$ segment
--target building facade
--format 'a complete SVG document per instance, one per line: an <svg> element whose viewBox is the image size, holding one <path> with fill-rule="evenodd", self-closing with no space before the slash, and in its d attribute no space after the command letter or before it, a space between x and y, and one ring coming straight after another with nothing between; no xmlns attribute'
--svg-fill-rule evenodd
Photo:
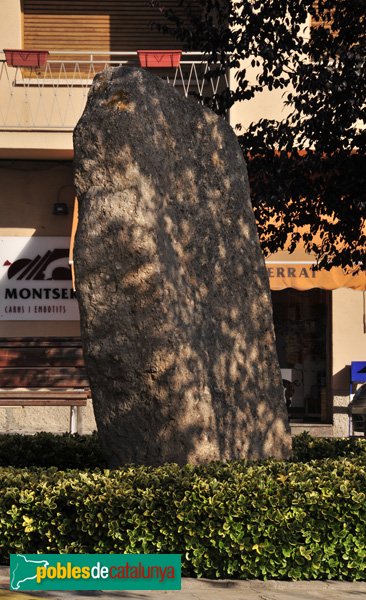
<svg viewBox="0 0 366 600"><path fill-rule="evenodd" d="M72 164L72 131L82 112L93 76L106 65L139 64L138 50L174 49L178 45L149 27L153 18L143 0L109 0L102 3L80 0L71 3L61 0L2 0L0 30L4 51L0 65L0 176L1 186L0 215L1 289L0 338L33 337L76 337L80 336L77 301L74 296L68 257L75 207ZM294 255L280 252L266 260L273 297L274 319L280 364L286 386L292 430L295 434L307 429L316 435L348 436L348 408L350 389L350 366L353 361L366 361L366 275L351 278L335 269L327 273L314 273L311 268L315 260L300 248ZM69 409L62 407L0 408L0 432L66 431L69 427ZM183 54L180 68L155 69L156 73L165 77L184 94L201 92L206 65L197 54ZM240 123L244 126L259 118L279 118L284 110L281 91L265 92L246 105L232 108L229 118L232 125ZM81 433L96 429L90 400L88 406L80 408L78 428ZM228 85L228 79L223 78L209 85Z"/></svg>

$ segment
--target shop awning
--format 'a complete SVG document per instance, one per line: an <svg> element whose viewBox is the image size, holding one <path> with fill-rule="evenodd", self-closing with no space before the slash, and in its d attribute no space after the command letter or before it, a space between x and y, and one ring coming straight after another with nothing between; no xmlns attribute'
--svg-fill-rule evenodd
<svg viewBox="0 0 366 600"><path fill-rule="evenodd" d="M291 254L284 250L266 257L266 263L270 284L271 290L282 290L288 288L293 288L299 290L308 290L314 288L318 288L326 290L332 290L340 288L349 288L357 290L366 290L366 274L365 272L354 275L346 273L341 267L335 267L327 271L323 269L315 272L312 268L316 263L315 257L306 253L303 247L299 245L297 249Z"/></svg>
<svg viewBox="0 0 366 600"><path fill-rule="evenodd" d="M78 223L78 202L76 197L75 197L72 226L70 241L69 262L71 267L72 281L74 292L75 290L75 278L74 263L73 256L74 250L74 246L76 231Z"/></svg>

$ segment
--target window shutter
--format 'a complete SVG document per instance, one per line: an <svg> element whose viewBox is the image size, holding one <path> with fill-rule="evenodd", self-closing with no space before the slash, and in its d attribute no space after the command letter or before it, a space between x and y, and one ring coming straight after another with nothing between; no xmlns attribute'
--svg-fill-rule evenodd
<svg viewBox="0 0 366 600"><path fill-rule="evenodd" d="M180 42L165 35L161 34L151 27L151 23L159 21L159 14L156 9L149 7L146 0L23 0L24 24L24 49L96 51L132 51L140 49L175 49L180 47ZM179 0L164 0L164 6L169 7L177 7Z"/></svg>

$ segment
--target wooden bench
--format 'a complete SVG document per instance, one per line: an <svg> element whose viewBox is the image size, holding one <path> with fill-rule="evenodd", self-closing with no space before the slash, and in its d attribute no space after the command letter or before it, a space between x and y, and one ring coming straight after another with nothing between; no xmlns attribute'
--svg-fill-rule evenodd
<svg viewBox="0 0 366 600"><path fill-rule="evenodd" d="M0 407L31 406L70 406L70 433L77 433L78 407L85 406L90 395L89 383L87 377L80 338L70 337L66 338L36 338L0 338Z"/></svg>

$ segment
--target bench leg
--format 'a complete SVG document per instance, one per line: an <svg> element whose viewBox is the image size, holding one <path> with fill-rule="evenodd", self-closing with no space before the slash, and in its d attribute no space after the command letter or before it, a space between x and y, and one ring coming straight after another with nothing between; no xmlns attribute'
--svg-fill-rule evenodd
<svg viewBox="0 0 366 600"><path fill-rule="evenodd" d="M70 409L70 431L73 435L74 434L78 432L78 415L77 406L71 406Z"/></svg>

